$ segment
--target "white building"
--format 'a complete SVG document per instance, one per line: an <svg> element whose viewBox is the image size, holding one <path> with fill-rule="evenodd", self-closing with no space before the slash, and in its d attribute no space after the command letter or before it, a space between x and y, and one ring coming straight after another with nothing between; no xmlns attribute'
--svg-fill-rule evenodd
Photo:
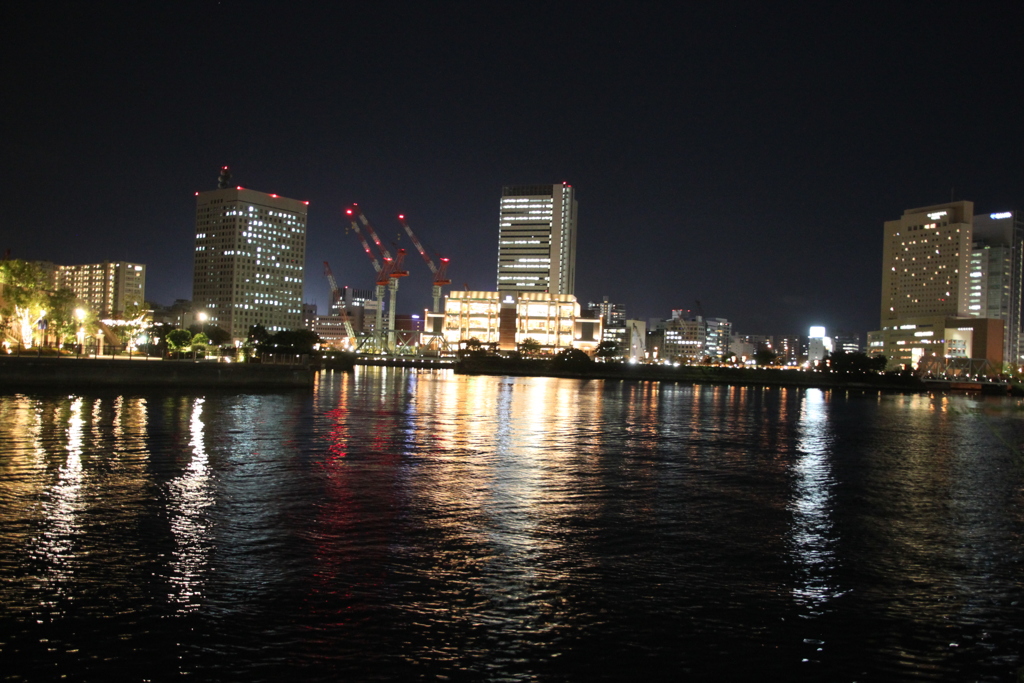
<svg viewBox="0 0 1024 683"><path fill-rule="evenodd" d="M527 292L517 295L507 292L453 291L445 299L444 324L444 338L450 347L458 348L461 343L474 338L484 345L493 345L502 350L514 350L527 339L537 340L542 352L553 353L572 347L592 354L601 340L601 318L581 318L581 308L574 296ZM428 313L428 321L434 316Z"/></svg>
<svg viewBox="0 0 1024 683"><path fill-rule="evenodd" d="M516 185L503 187L500 212L497 289L502 292L546 292L557 295L574 295L577 218L577 204L572 186L566 183L547 185Z"/></svg>
<svg viewBox="0 0 1024 683"><path fill-rule="evenodd" d="M53 271L54 285L59 289L69 289L102 318L121 316L128 306L145 306L145 280L146 270L145 265L125 262L106 262L95 264L56 266Z"/></svg>
<svg viewBox="0 0 1024 683"><path fill-rule="evenodd" d="M822 360L834 350L833 340L827 336L825 327L821 326L814 326L810 328L808 338L808 362L813 365Z"/></svg>
<svg viewBox="0 0 1024 683"><path fill-rule="evenodd" d="M230 333L233 339L244 339L252 325L261 325L271 332L302 328L303 274L306 236L307 202L236 187L196 193L197 212L193 291L193 299L197 310L206 310L209 324L216 325Z"/></svg>

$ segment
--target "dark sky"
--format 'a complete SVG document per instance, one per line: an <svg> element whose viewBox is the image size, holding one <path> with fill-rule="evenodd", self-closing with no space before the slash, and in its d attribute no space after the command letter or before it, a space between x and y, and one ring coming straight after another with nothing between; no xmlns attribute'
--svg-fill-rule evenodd
<svg viewBox="0 0 1024 683"><path fill-rule="evenodd" d="M324 308L330 297L321 262L329 260L340 284L371 288L374 271L341 216L344 205L358 201L386 239L398 236L396 214L403 211L428 247L451 258L452 286L494 290L500 189L503 184L568 182L575 186L580 207L576 294L583 302L607 296L626 305L629 318L665 317L700 300L707 315L730 318L737 333L804 333L811 323L863 332L878 327L882 223L911 207L970 198L979 213L1017 208L1024 197L1024 31L1024 4L968 3L819 3L807 10L795 3L511 3L267 3L226 1L215 3L20 3L4 10L2 247L18 258L78 263L123 259L147 264L147 298L162 303L191 296L195 191L215 188L219 165L231 165L237 185L310 201L305 296ZM413 313L430 304L430 274L413 253L398 310Z"/></svg>

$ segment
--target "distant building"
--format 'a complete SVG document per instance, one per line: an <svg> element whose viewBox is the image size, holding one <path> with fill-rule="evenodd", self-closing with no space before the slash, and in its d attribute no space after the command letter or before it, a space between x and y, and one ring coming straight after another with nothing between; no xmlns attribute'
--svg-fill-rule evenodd
<svg viewBox="0 0 1024 683"><path fill-rule="evenodd" d="M594 311L602 321L602 341L616 344L622 356L627 355L629 346L626 322L626 313L624 304L611 303L606 295L602 302L596 303L592 302L588 303L588 308Z"/></svg>
<svg viewBox="0 0 1024 683"><path fill-rule="evenodd" d="M705 355L717 361L725 358L731 351L730 347L732 332L732 324L729 320L722 318L708 318L705 320L706 328Z"/></svg>
<svg viewBox="0 0 1024 683"><path fill-rule="evenodd" d="M196 234L193 285L193 300L197 309L207 312L209 323L225 329L235 340L247 338L250 326L261 325L270 332L301 328L303 320L302 300L308 203L237 187L196 193Z"/></svg>
<svg viewBox="0 0 1024 683"><path fill-rule="evenodd" d="M57 289L69 289L91 309L104 318L122 316L127 306L145 306L145 283L146 267L142 264L106 261L98 264L55 266L53 272L54 283Z"/></svg>
<svg viewBox="0 0 1024 683"><path fill-rule="evenodd" d="M881 320L883 324L904 318L939 315L950 316L968 316L968 281L966 277L971 253L971 222L974 203L967 201L949 203L907 210L900 219L884 222L884 243Z"/></svg>
<svg viewBox="0 0 1024 683"><path fill-rule="evenodd" d="M857 353L862 351L861 335L857 333L846 331L836 331L833 335L833 341L836 351L842 351L848 353Z"/></svg>
<svg viewBox="0 0 1024 683"><path fill-rule="evenodd" d="M974 216L970 262L968 272L968 314L977 317L1002 320L1004 324L1003 356L1006 361L1020 363L1022 359L1021 336L1022 284L1024 282L1024 222L1012 211Z"/></svg>
<svg viewBox="0 0 1024 683"><path fill-rule="evenodd" d="M730 352L734 354L735 360L741 363L752 360L757 349L756 343L751 340L749 335L739 335L733 334L730 340Z"/></svg>
<svg viewBox="0 0 1024 683"><path fill-rule="evenodd" d="M810 364L813 365L823 360L834 351L834 347L833 340L826 333L825 327L819 326L812 326L809 331L808 338L808 346L807 359Z"/></svg>
<svg viewBox="0 0 1024 683"><path fill-rule="evenodd" d="M706 318L687 309L672 309L671 318L663 320L652 319L647 334L648 359L656 359L670 362L691 363L700 363L710 360L715 362L719 361L730 352L732 323L724 318Z"/></svg>
<svg viewBox="0 0 1024 683"><path fill-rule="evenodd" d="M317 315L318 307L316 303L303 303L302 308L303 327L312 331Z"/></svg>
<svg viewBox="0 0 1024 683"><path fill-rule="evenodd" d="M497 276L497 289L501 292L535 292L556 295L574 295L577 221L577 204L572 186L566 183L547 185L512 185L503 187L500 209L499 242Z"/></svg>
<svg viewBox="0 0 1024 683"><path fill-rule="evenodd" d="M626 324L628 343L628 355L629 359L639 361L646 358L647 348L646 342L647 334L647 326L645 322L640 320L625 320Z"/></svg>
<svg viewBox="0 0 1024 683"><path fill-rule="evenodd" d="M885 222L882 286L881 329L868 333L868 353L886 355L888 367L940 368L943 363L963 358L988 362L987 372L1000 372L1005 357L1019 341L1020 294L1016 293L1016 311L1011 311L1014 260L1011 253L1004 254L1001 245L1020 251L1019 227L1011 214L993 214L988 217L973 217L973 202L959 201L906 210L900 219ZM999 283L993 293L994 306L989 307L988 275L991 271ZM974 234L974 222L979 224L978 239ZM1013 341L1015 328L1018 342ZM1007 306L1003 307L1004 293Z"/></svg>
<svg viewBox="0 0 1024 683"><path fill-rule="evenodd" d="M932 372L941 372L941 362L972 359L989 361L992 365L991 371L998 372L1002 365L1003 331L1003 321L997 319L965 317L929 316L901 319L898 325L879 331L868 332L869 353L875 354L888 349L887 359L890 367L908 365L915 369L923 364L933 368Z"/></svg>
<svg viewBox="0 0 1024 683"><path fill-rule="evenodd" d="M494 344L498 349L508 351L516 350L525 339L534 339L539 343L543 352L554 353L571 347L593 354L601 340L601 318L584 318L576 298L568 294L554 295L538 292L526 292L515 294L509 292L453 291L445 299L444 324L444 337L450 347L457 349L460 343L475 339L485 345Z"/></svg>

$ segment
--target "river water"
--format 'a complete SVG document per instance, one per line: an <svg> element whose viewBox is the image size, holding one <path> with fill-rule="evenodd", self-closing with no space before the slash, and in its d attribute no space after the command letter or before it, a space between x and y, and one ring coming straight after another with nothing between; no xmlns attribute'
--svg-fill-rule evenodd
<svg viewBox="0 0 1024 683"><path fill-rule="evenodd" d="M1024 665L1024 410L1018 400L611 381L456 376L448 372L359 367L354 373L321 373L313 392L254 394L202 392L123 394L105 392L0 396L0 669L4 680L260 681L265 680L620 680L1007 681Z"/></svg>

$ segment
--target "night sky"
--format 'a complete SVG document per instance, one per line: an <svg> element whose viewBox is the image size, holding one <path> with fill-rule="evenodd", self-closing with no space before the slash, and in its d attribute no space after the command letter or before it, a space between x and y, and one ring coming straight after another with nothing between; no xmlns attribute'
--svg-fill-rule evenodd
<svg viewBox="0 0 1024 683"><path fill-rule="evenodd" d="M70 264L123 259L147 264L147 299L165 304L191 295L195 191L215 189L219 166L230 165L239 186L310 201L304 297L325 309L330 297L321 262L328 259L340 283L370 289L374 270L341 216L344 206L357 201L385 239L397 239L401 211L430 249L451 258L452 287L494 290L500 189L505 184L570 182L577 190L579 225L576 296L584 303L604 296L626 305L629 318L663 317L701 301L705 314L731 319L737 333L803 333L813 323L862 333L879 325L882 224L909 208L958 199L974 200L978 214L1018 208L1024 198L1024 3L844 3L816 3L810 10L797 3L544 3L266 3L225 1L217 3L20 3L4 9L2 249L19 258ZM430 303L430 272L415 253L409 253L410 276L401 283L399 313L419 312Z"/></svg>

